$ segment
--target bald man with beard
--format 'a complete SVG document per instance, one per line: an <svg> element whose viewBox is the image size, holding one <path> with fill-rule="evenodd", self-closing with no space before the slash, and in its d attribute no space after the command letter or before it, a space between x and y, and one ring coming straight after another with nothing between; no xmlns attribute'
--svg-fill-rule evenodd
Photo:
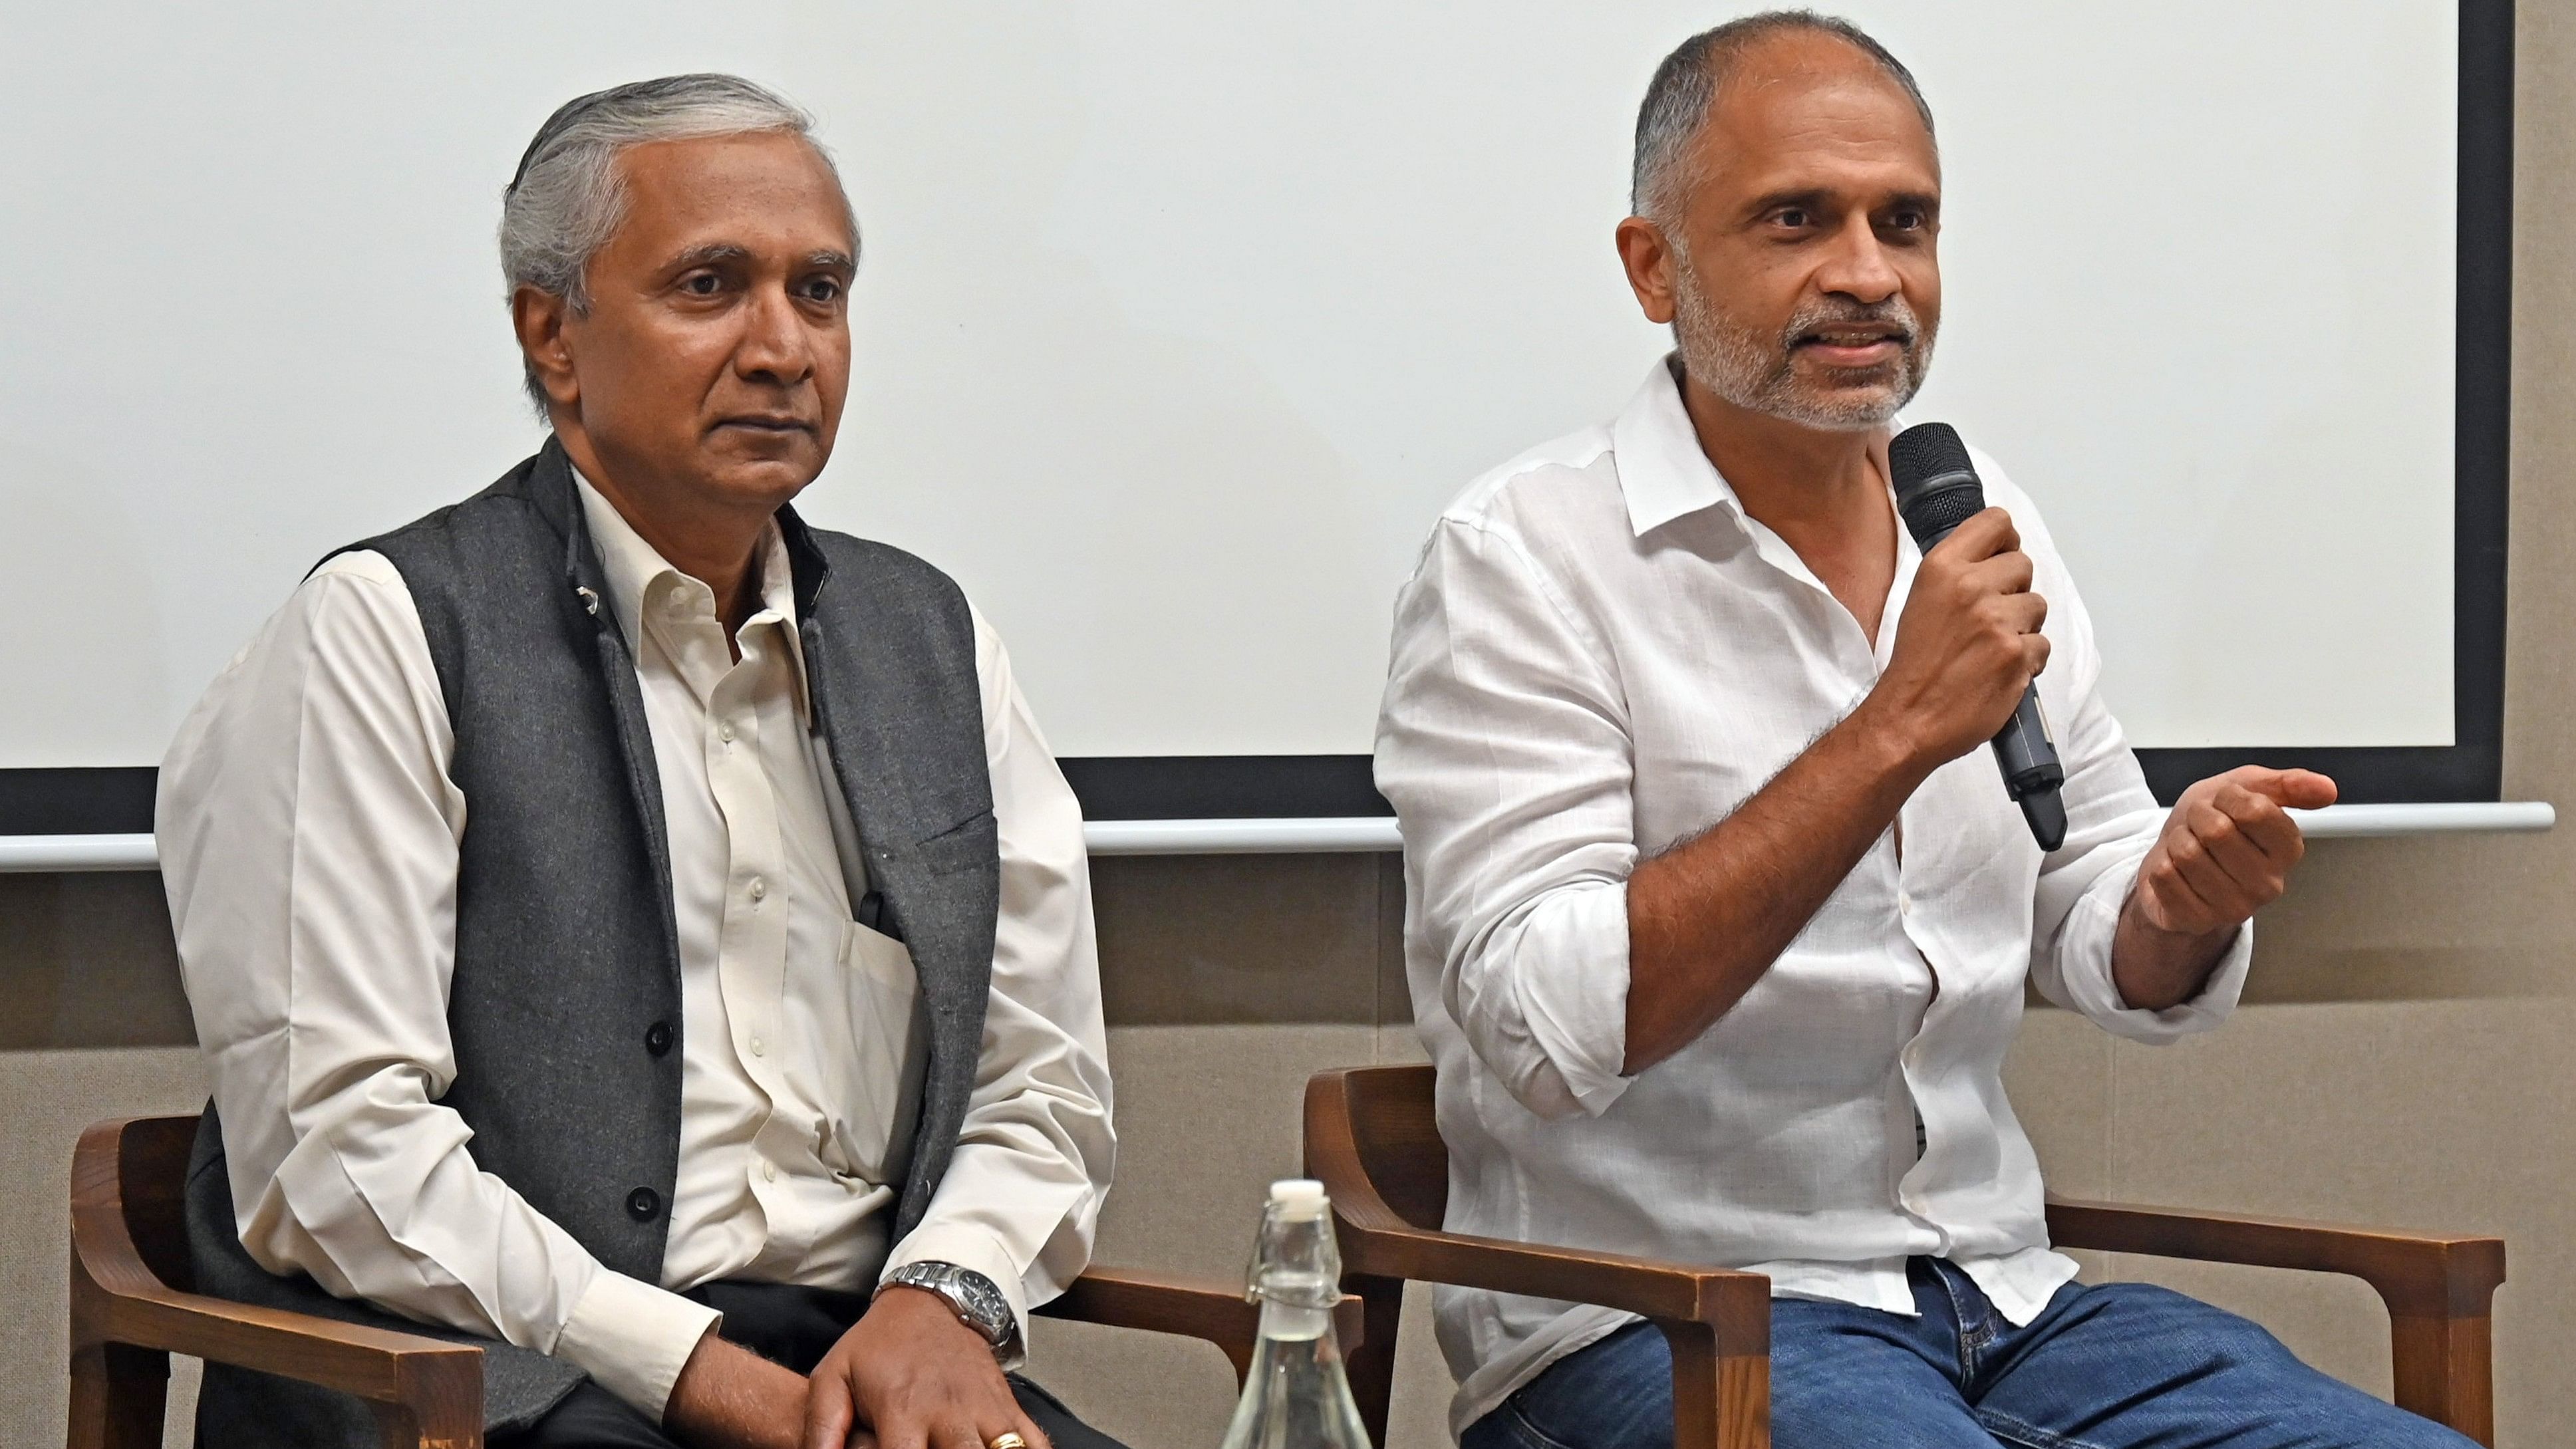
<svg viewBox="0 0 2576 1449"><path fill-rule="evenodd" d="M1643 312L1678 341L1617 420L1540 447L1471 485L1443 514L1399 603L1375 766L1407 845L1409 977L1451 1156L1450 1229L1759 1272L1772 1279L1771 1434L1780 1447L2464 1446L2470 1441L2309 1369L2254 1323L2143 1283L2086 1287L2047 1241L2041 1174L2000 1082L2028 985L2126 1039L2161 1043L2219 1025L2238 999L2251 956L2250 916L2281 894L2303 844L2290 809L2330 804L2333 783L2308 772L2243 768L2194 785L2161 810L2098 691L2101 657L2068 572L2028 496L1978 454L1990 506L1925 553L1898 526L1887 459L1894 418L1922 384L1940 319L1941 172L1930 111L1907 69L1861 30L1808 12L1769 12L1693 36L1660 66L1638 121L1634 203L1617 248ZM1671 1358L1652 1326L1607 1309L1447 1288L1435 1300L1464 1449L1658 1449L1671 1443ZM1983 750L2035 680L2066 769L2064 843L2038 846Z"/></svg>

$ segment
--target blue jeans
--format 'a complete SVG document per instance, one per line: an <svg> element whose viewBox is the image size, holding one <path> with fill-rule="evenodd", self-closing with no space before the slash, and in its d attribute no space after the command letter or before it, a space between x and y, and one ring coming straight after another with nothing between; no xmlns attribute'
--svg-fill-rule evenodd
<svg viewBox="0 0 2576 1449"><path fill-rule="evenodd" d="M1908 1265L1917 1318L1828 1301L1774 1300L1771 1360L1772 1434L1776 1449L2187 1449L2462 1449L2473 1441L2310 1369L2258 1325L2176 1293L2144 1284L2066 1285L2027 1327L2014 1328L1967 1277L1945 1262L1918 1258ZM1671 1357L1658 1330L1638 1322L1557 1362L1465 1432L1461 1449L1672 1449Z"/></svg>

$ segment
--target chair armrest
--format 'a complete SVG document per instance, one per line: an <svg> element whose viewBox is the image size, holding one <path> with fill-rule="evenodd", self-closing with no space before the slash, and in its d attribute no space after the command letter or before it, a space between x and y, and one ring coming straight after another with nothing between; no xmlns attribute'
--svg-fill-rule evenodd
<svg viewBox="0 0 2576 1449"><path fill-rule="evenodd" d="M1359 1070L1320 1073L1309 1079L1304 1111L1306 1170L1324 1183L1333 1202L1348 1284L1364 1297L1392 1347L1403 1281L1412 1280L1595 1305L1644 1316L1662 1333L1672 1353L1673 1444L1684 1449L1768 1449L1769 1430L1770 1283L1763 1275L1453 1233L1416 1224L1439 1220L1446 1188L1423 1164L1438 1164L1440 1144L1427 1107L1428 1069L1415 1069L1409 1088L1412 1103L1380 1101L1374 1140L1393 1161L1417 1217L1410 1219L1391 1205L1363 1158L1356 1123L1365 1108L1351 1096ZM1383 1438L1391 1357L1373 1350L1353 1371L1371 1431ZM1383 1081L1393 1069L1371 1069L1366 1076Z"/></svg>
<svg viewBox="0 0 2576 1449"><path fill-rule="evenodd" d="M1771 1285L1765 1275L1415 1228L1408 1225L1372 1226L1345 1218L1340 1230L1346 1268L1354 1274L1405 1279L1602 1306L1661 1321L1695 1322L1714 1328L1723 1352L1730 1356L1768 1353Z"/></svg>
<svg viewBox="0 0 2576 1449"><path fill-rule="evenodd" d="M1699 1323L1714 1330L1725 1354L1767 1355L1770 1315L1769 1280L1762 1275L1462 1234L1418 1226L1392 1206L1364 1164L1354 1130L1350 1084L1357 1071L1320 1072L1309 1080L1304 1107L1305 1163L1308 1173L1323 1182L1332 1201L1346 1273L1357 1277L1414 1280L1607 1307L1668 1323Z"/></svg>
<svg viewBox="0 0 2576 1449"><path fill-rule="evenodd" d="M126 1124L113 1121L88 1129L75 1153L70 1262L70 1346L76 1358L111 1345L188 1356L248 1368L350 1393L420 1426L423 1435L479 1441L482 1419L482 1351L479 1347L173 1290L146 1265L128 1231L114 1173L116 1133Z"/></svg>
<svg viewBox="0 0 2576 1449"><path fill-rule="evenodd" d="M1223 1350L1234 1367L1239 1384L1248 1373L1258 1333L1259 1307L1243 1290L1208 1281L1132 1270L1092 1267L1056 1299L1033 1310L1037 1316L1200 1338ZM1361 1346L1364 1334L1362 1304L1348 1297L1333 1310L1337 1341L1345 1354Z"/></svg>
<svg viewBox="0 0 2576 1449"><path fill-rule="evenodd" d="M2504 1243L2493 1237L2436 1235L2164 1208L2051 1200L2046 1209L2051 1236L2062 1247L2345 1274L2363 1279L2377 1292L2390 1311L2394 1399L2399 1406L2452 1428L2483 1445L2494 1444L2491 1324L2491 1294L2505 1278Z"/></svg>
<svg viewBox="0 0 2576 1449"><path fill-rule="evenodd" d="M2394 1316L2427 1318L2486 1317L2493 1291L2505 1278L2504 1242L2494 1237L2441 1235L2149 1206L2054 1200L2047 1204L2048 1229L2057 1246L2204 1261L2345 1274L2363 1279L2379 1292Z"/></svg>
<svg viewBox="0 0 2576 1449"><path fill-rule="evenodd" d="M448 1405L480 1425L483 1350L474 1346L167 1290L154 1295L117 1295L102 1313L74 1326L73 1348L108 1343L181 1354L256 1370L345 1392L376 1403L409 1405L426 1417L435 1405Z"/></svg>
<svg viewBox="0 0 2576 1449"><path fill-rule="evenodd" d="M1420 1229L1401 1222L1374 1195L1362 1191L1342 1200L1378 1221L1372 1226L1345 1217L1340 1230L1346 1268L1368 1291L1384 1293L1369 1283L1407 1279L1596 1305L1642 1315L1662 1333L1672 1353L1674 1414L1673 1445L1720 1449L1768 1449L1770 1282L1764 1275Z"/></svg>

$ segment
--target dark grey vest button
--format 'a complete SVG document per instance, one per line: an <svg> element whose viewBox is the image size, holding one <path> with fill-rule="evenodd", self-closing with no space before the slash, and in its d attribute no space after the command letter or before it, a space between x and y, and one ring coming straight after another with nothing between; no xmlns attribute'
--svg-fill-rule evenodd
<svg viewBox="0 0 2576 1449"><path fill-rule="evenodd" d="M638 1221L650 1221L658 1215L661 1204L660 1196L651 1188L640 1187L631 1191L625 1203L629 1215Z"/></svg>
<svg viewBox="0 0 2576 1449"><path fill-rule="evenodd" d="M656 1021L647 1028L644 1038L645 1046L651 1055L658 1058L666 1054L673 1044L674 1032L668 1022Z"/></svg>

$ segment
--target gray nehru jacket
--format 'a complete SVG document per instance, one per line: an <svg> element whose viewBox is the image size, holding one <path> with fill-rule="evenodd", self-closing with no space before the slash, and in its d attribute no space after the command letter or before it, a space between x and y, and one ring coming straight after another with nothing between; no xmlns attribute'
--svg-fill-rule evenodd
<svg viewBox="0 0 2576 1449"><path fill-rule="evenodd" d="M444 1100L472 1128L474 1158L610 1268L648 1282L659 1278L675 1185L681 1116L681 974L660 783L629 642L621 636L564 453L554 441L477 496L361 546L391 560L415 600L456 741L450 775L473 807L460 847L450 1021L457 1071ZM781 510L816 727L842 766L837 782L862 840L878 923L911 951L928 1035L920 1111L892 1233L898 1239L919 1222L954 1150L976 1071L996 935L999 862L971 613L955 584L926 563L884 545L813 529ZM486 1423L497 1431L530 1423L581 1380L578 1368L530 1350L403 1320L261 1268L239 1242L218 1122L209 1109L190 1170L187 1220L199 1289L225 1298L475 1343L485 1348ZM199 1403L202 1443L377 1444L377 1423L356 1398L210 1364Z"/></svg>

